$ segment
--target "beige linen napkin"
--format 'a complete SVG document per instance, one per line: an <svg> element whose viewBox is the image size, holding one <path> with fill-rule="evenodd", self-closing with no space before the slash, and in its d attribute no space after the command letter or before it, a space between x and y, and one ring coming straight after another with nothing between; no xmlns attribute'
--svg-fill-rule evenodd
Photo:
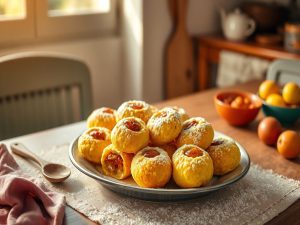
<svg viewBox="0 0 300 225"><path fill-rule="evenodd" d="M39 154L44 158L64 164L72 168L72 175L67 181L61 184L53 185L45 181L45 182L51 189L65 194L68 205L85 215L90 219L104 225L109 224L135 224L139 225L144 224L162 224L166 225L170 224L215 224L213 225L224 224L238 225L247 224L262 224L270 220L288 207L300 197L300 182L277 175L271 171L265 170L255 165L252 165L247 175L241 180L225 189L213 193L204 197L189 201L160 203L142 201L119 195L108 190L101 185L96 181L79 172L71 163L68 158L68 144L47 149L43 149ZM38 170L29 163L20 158L15 157L22 168L29 173L34 174L41 179L43 179Z"/></svg>

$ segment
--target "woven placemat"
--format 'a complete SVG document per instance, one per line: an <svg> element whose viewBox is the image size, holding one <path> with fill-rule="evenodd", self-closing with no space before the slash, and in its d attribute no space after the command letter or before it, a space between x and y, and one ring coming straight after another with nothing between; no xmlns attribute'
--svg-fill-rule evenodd
<svg viewBox="0 0 300 225"><path fill-rule="evenodd" d="M300 182L276 174L269 170L265 170L256 165L252 164L248 173L245 177L235 184L206 196L189 201L160 203L150 202L135 199L123 196L110 191L105 188L96 181L81 173L73 166L68 157L68 151L69 145L65 144L48 149L42 149L38 154L42 157L50 161L62 163L71 168L72 174L68 180L61 184L54 185L44 180L44 183L50 188L54 190L65 194L68 205L86 216L90 219L103 225L108 224L165 224L195 224L199 225L204 224L229 224L233 225L252 224L263 224L270 220L284 210L294 202L300 198ZM19 157L14 156L21 168L31 175L43 180L43 178L38 169L34 164L26 161Z"/></svg>

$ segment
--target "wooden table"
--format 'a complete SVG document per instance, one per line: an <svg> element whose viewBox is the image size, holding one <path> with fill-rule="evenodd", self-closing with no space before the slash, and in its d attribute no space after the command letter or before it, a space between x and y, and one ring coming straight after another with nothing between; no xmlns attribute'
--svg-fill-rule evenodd
<svg viewBox="0 0 300 225"><path fill-rule="evenodd" d="M208 88L208 85L210 73L210 65L213 63L218 64L220 60L219 56L221 51L226 50L257 57L269 60L282 59L300 59L300 54L297 54L286 51L282 46L272 46L260 45L252 41L242 42L237 42L226 40L223 36L219 35L206 35L199 38L199 50L198 71L199 89L202 90Z"/></svg>
<svg viewBox="0 0 300 225"><path fill-rule="evenodd" d="M185 108L191 116L200 116L204 117L213 124L214 129L224 133L232 137L242 144L247 150L253 163L260 164L263 168L272 169L276 172L290 178L300 180L300 158L293 160L286 160L278 154L274 148L264 145L258 138L256 132L258 123L258 119L247 127L233 127L229 125L217 115L213 103L213 97L217 90L211 90L179 98L167 101L157 104L157 106L162 107L168 105L176 105ZM69 143L85 129L85 123L83 122L78 123L41 132L3 141L8 144L14 141L18 141L23 143L32 150L38 152L38 148L45 148L65 143ZM295 224L293 225L299 224L300 200L298 200L285 211L267 223L268 225L273 224L284 225ZM84 217L75 211L68 207L66 208L65 224L79 225L84 224L95 224ZM246 84L236 86L235 89L241 89L254 92L257 90L259 82L251 82ZM295 128L296 130L300 131L300 124L297 124Z"/></svg>

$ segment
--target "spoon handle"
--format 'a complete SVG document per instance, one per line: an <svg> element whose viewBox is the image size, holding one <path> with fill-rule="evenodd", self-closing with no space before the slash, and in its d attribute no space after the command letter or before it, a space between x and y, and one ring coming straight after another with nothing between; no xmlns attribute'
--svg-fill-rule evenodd
<svg viewBox="0 0 300 225"><path fill-rule="evenodd" d="M47 164L47 162L43 160L33 153L26 148L23 144L16 142L14 143L12 143L10 147L11 147L11 150L13 153L25 158L30 159L36 162L42 167L46 164Z"/></svg>

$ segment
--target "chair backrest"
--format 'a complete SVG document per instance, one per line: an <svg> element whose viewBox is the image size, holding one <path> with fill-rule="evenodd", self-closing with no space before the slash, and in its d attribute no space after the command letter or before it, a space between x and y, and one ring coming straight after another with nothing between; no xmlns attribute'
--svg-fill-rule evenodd
<svg viewBox="0 0 300 225"><path fill-rule="evenodd" d="M298 60L289 60L282 59L278 60L275 60L270 66L267 72L267 77L265 77L269 80L274 80L281 84L283 84L290 81L294 81L300 85L300 61Z"/></svg>
<svg viewBox="0 0 300 225"><path fill-rule="evenodd" d="M0 140L53 127L78 121L86 118L92 109L90 75L88 68L84 62L64 55L50 54L27 52L0 57Z"/></svg>

